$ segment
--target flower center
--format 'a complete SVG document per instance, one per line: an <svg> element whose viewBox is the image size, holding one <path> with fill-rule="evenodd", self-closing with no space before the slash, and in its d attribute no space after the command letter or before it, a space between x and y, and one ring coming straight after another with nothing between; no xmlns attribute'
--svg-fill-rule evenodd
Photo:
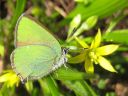
<svg viewBox="0 0 128 96"><path fill-rule="evenodd" d="M94 61L96 65L98 62L97 63L97 58L98 58L94 50L90 50L88 54L89 54L89 57L93 63Z"/></svg>

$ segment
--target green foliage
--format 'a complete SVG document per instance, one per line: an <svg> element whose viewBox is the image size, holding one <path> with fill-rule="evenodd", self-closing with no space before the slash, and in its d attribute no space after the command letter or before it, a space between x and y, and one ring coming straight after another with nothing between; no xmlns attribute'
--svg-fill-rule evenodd
<svg viewBox="0 0 128 96"><path fill-rule="evenodd" d="M47 76L49 77L43 78L45 79L48 86L50 90L52 96L59 96L60 95L59 90L55 81L51 76Z"/></svg>
<svg viewBox="0 0 128 96"><path fill-rule="evenodd" d="M86 79L95 78L96 76L96 74L89 74L82 72L76 71L78 70L73 69L70 67L66 69L66 68L63 67L57 70L53 73L53 77L58 80L79 80Z"/></svg>
<svg viewBox="0 0 128 96"><path fill-rule="evenodd" d="M128 6L127 0L121 0L123 1L117 0L104 0L106 1L102 0L94 0L87 6L86 7L84 3L82 3L78 4L73 10L67 17L65 21L62 22L62 24L64 24L70 21L72 17L73 18L77 14L79 13L82 17L82 20L84 20L92 16L97 16L102 19L103 18L104 18L113 14L113 13L119 11L117 10L121 10Z"/></svg>
<svg viewBox="0 0 128 96"><path fill-rule="evenodd" d="M128 39L127 41L128 35L128 29L123 29L121 30L117 30L110 32L106 34L105 34L104 38L106 41L110 41L123 44L126 45L128 45Z"/></svg>
<svg viewBox="0 0 128 96"><path fill-rule="evenodd" d="M62 83L63 83L69 88L75 92L76 96L97 96L95 92L93 90L85 81L81 80L82 81L62 81Z"/></svg>
<svg viewBox="0 0 128 96"><path fill-rule="evenodd" d="M16 24L17 20L22 13L23 13L26 3L27 0L18 0L16 4L16 6L12 20L11 27L12 28L14 28L15 24Z"/></svg>

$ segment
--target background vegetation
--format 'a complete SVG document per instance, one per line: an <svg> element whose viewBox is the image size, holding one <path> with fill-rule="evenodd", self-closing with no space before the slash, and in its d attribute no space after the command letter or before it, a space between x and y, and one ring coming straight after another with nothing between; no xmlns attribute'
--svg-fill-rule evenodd
<svg viewBox="0 0 128 96"><path fill-rule="evenodd" d="M128 35L128 0L1 0L0 3L0 96L128 96ZM22 13L28 11L32 16L38 20L56 35L62 47L66 47L71 49L67 56L69 60L67 64L68 68L62 67L57 70L48 76L43 78L36 81L30 81L25 84L21 84L20 80L12 70L10 63L10 55L14 48L14 29L18 18ZM87 68L86 63L84 65L84 58L91 55L77 56L83 52L83 44L85 48L85 44L91 45L92 42L96 40L96 45L98 41L97 38L97 32L99 27L102 35L101 38L101 46L111 44L119 45L119 49L115 48L116 52L108 56L104 56L111 62L111 64L118 73L114 72L110 67L101 68L105 66L105 63L105 62L102 63L104 66L101 67L94 62L94 72L89 73ZM108 51L114 50L112 46ZM90 56L94 59L94 56Z"/></svg>

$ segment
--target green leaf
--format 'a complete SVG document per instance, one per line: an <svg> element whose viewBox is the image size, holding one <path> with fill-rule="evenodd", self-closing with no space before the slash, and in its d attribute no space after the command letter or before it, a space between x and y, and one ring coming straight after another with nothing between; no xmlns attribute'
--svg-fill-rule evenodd
<svg viewBox="0 0 128 96"><path fill-rule="evenodd" d="M99 56L98 61L100 66L105 69L111 72L116 72L116 71L108 60L103 57Z"/></svg>
<svg viewBox="0 0 128 96"><path fill-rule="evenodd" d="M0 96L11 96L9 95L14 96L15 92L16 88L15 90L15 86L13 86L10 88L8 88L8 83L3 83L0 90Z"/></svg>
<svg viewBox="0 0 128 96"><path fill-rule="evenodd" d="M100 46L101 40L101 32L99 28L98 31L98 32L95 37L91 44L91 48L90 46L91 50L93 48L98 48L96 47Z"/></svg>
<svg viewBox="0 0 128 96"><path fill-rule="evenodd" d="M88 88L88 92L90 92L88 96L92 96L90 95L94 96L98 96L97 95L93 88L89 85L88 84L86 81L81 81L81 83L87 90Z"/></svg>
<svg viewBox="0 0 128 96"><path fill-rule="evenodd" d="M99 46L96 50L96 53L100 55L108 55L112 53L118 49L119 45L109 44L111 45L107 45L100 47Z"/></svg>
<svg viewBox="0 0 128 96"><path fill-rule="evenodd" d="M89 46L83 41L76 37L75 36L75 40L84 48L88 48Z"/></svg>
<svg viewBox="0 0 128 96"><path fill-rule="evenodd" d="M112 32L107 33L109 34L104 35L104 39L107 41L110 41L119 43L128 45L128 29L125 29L121 30L116 30Z"/></svg>
<svg viewBox="0 0 128 96"><path fill-rule="evenodd" d="M128 7L128 5L127 0L94 0L90 5L86 6L85 5L84 3L77 4L77 5L70 13L64 21L60 23L63 25L69 22L70 22L71 18L72 18L78 14L78 13L81 14L82 18L82 20L85 20L91 16L97 16L101 19L112 15L114 13L118 11L127 7Z"/></svg>
<svg viewBox="0 0 128 96"><path fill-rule="evenodd" d="M26 3L27 0L17 0L16 4L16 8L13 16L11 24L11 25L12 30L15 25L17 21L17 20L22 13L23 13Z"/></svg>
<svg viewBox="0 0 128 96"><path fill-rule="evenodd" d="M128 47L126 46L119 46L118 51L128 51Z"/></svg>
<svg viewBox="0 0 128 96"><path fill-rule="evenodd" d="M49 89L47 84L44 80L40 79L38 80L41 87L41 90L44 96L51 96L51 94L50 89Z"/></svg>
<svg viewBox="0 0 128 96"><path fill-rule="evenodd" d="M69 88L69 89L74 91L76 95L77 96L97 96L93 89L86 83L87 82L82 80L80 81L63 81L61 82Z"/></svg>
<svg viewBox="0 0 128 96"><path fill-rule="evenodd" d="M25 85L26 88L29 93L32 94L33 88L33 82L32 81L28 81Z"/></svg>
<svg viewBox="0 0 128 96"><path fill-rule="evenodd" d="M107 34L107 33L111 32L118 23L125 17L127 16L123 14L122 15L122 11L119 15L119 16L116 17L111 20L107 29L105 33Z"/></svg>
<svg viewBox="0 0 128 96"><path fill-rule="evenodd" d="M51 76L48 76L44 78L51 92L52 96L60 96L59 93L60 95L59 90L55 81Z"/></svg>
<svg viewBox="0 0 128 96"><path fill-rule="evenodd" d="M69 68L62 67L60 68L54 72L52 76L56 79L59 80L79 80L86 79L95 78L96 76L96 74L91 74L83 72L80 72L71 68L67 67Z"/></svg>

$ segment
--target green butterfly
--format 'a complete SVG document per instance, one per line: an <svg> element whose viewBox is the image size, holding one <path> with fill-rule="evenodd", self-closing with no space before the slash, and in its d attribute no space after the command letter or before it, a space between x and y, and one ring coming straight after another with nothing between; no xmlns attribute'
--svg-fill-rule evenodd
<svg viewBox="0 0 128 96"><path fill-rule="evenodd" d="M15 45L16 49L12 52L11 57L10 55L11 63L12 67L16 73L20 78L22 82L23 83L24 83L28 80L38 79L45 76L49 74L53 71L60 67L67 62L66 53L67 53L67 49L61 49L61 47L59 43L48 31L45 27L38 23L31 17L24 14L18 19L18 20L15 31Z"/></svg>

